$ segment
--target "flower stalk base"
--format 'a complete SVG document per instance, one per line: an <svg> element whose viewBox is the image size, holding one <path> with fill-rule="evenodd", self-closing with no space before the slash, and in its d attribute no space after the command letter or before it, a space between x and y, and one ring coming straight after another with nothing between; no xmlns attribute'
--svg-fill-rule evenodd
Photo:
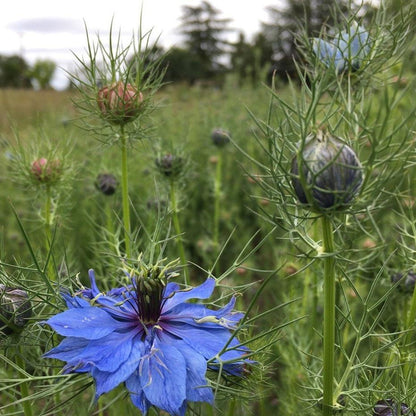
<svg viewBox="0 0 416 416"><path fill-rule="evenodd" d="M334 360L335 338L335 265L334 252L333 229L329 216L324 215L321 219L323 239L324 279L324 323L323 346L323 416L329 416L333 414L333 409L334 399L333 395L334 383Z"/></svg>
<svg viewBox="0 0 416 416"><path fill-rule="evenodd" d="M130 233L131 229L130 222L130 212L128 190L128 177L127 154L127 138L124 132L124 128L121 128L121 140L122 162L122 198L123 216L124 234L125 250L125 254L128 259L131 258L131 248Z"/></svg>

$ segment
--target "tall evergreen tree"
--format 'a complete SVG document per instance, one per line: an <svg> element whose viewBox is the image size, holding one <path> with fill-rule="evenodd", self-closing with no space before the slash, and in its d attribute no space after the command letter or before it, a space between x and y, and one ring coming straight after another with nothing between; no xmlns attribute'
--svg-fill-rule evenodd
<svg viewBox="0 0 416 416"><path fill-rule="evenodd" d="M226 32L229 31L228 26L230 19L220 17L220 11L216 9L207 1L203 1L199 6L183 6L183 11L181 29L185 39L185 47L199 60L200 69L199 73L205 78L211 78L223 70L224 66L219 60L227 51L228 42L224 39Z"/></svg>
<svg viewBox="0 0 416 416"><path fill-rule="evenodd" d="M252 43L247 42L243 33L240 33L238 41L233 44L233 50L231 53L231 70L237 74L240 86L244 82L248 80L254 85L261 81L264 81L261 76L266 65L268 66L271 64L272 50L270 42L265 37L262 33L256 35Z"/></svg>

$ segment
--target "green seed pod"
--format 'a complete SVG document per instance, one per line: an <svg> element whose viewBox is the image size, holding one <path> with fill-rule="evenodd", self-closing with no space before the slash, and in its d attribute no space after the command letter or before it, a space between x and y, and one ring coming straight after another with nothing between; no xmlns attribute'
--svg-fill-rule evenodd
<svg viewBox="0 0 416 416"><path fill-rule="evenodd" d="M213 144L219 147L222 147L226 145L230 140L231 136L229 132L223 129L219 128L213 130L211 134L211 138L213 142Z"/></svg>
<svg viewBox="0 0 416 416"><path fill-rule="evenodd" d="M380 400L375 404L373 416L398 416L403 415L414 416L415 412L411 411L405 403L401 403L400 405L396 404L391 398L386 400Z"/></svg>
<svg viewBox="0 0 416 416"><path fill-rule="evenodd" d="M181 173L184 163L183 157L176 156L169 153L155 160L156 165L160 172L166 176L176 178Z"/></svg>
<svg viewBox="0 0 416 416"><path fill-rule="evenodd" d="M13 288L0 284L0 331L8 335L17 330L23 328L27 321L32 315L32 307L27 293L23 290L17 288Z"/></svg>
<svg viewBox="0 0 416 416"><path fill-rule="evenodd" d="M354 151L339 138L331 136L320 131L315 135L310 135L302 149L293 157L291 169L293 187L298 199L302 204L306 204L313 210L319 212L326 212L330 210L342 210L349 207L359 192L363 182L363 169Z"/></svg>
<svg viewBox="0 0 416 416"><path fill-rule="evenodd" d="M96 188L100 191L105 195L112 195L114 194L116 190L118 185L118 181L115 176L109 173L100 173L97 177L95 183Z"/></svg>
<svg viewBox="0 0 416 416"><path fill-rule="evenodd" d="M392 284L397 284L395 283L399 282L398 287L399 291L406 293L413 293L415 287L416 279L416 275L413 271L409 271L406 273L396 273L391 276L391 280Z"/></svg>

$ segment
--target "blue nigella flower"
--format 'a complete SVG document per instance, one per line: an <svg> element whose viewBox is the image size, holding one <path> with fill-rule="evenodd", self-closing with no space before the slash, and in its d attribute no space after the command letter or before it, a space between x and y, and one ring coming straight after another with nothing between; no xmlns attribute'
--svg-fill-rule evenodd
<svg viewBox="0 0 416 416"><path fill-rule="evenodd" d="M369 55L371 48L368 32L353 21L349 30L339 32L332 41L327 41L317 38L313 39L313 48L314 52L327 67L334 67L337 73L345 71L356 71L360 68L362 63Z"/></svg>
<svg viewBox="0 0 416 416"><path fill-rule="evenodd" d="M243 317L242 313L233 312L234 298L223 308L216 310L208 309L204 304L186 303L190 299L207 299L215 288L215 279L209 278L200 286L182 291L176 283L166 283L167 270L153 267L131 277L132 285L114 289L102 294L97 287L93 270L89 272L91 288L82 290L76 295L62 294L69 309L50 318L46 323L65 339L58 345L43 356L66 361L63 373L89 373L94 378L96 386L96 398L124 382L132 401L145 415L152 405L162 409L172 415L185 415L187 402L204 402L213 403L214 397L206 378L207 367L215 367L221 360L223 371L233 375L242 375L246 363L251 362L244 357L249 353L246 347L241 346L237 338L231 339L231 331Z"/></svg>

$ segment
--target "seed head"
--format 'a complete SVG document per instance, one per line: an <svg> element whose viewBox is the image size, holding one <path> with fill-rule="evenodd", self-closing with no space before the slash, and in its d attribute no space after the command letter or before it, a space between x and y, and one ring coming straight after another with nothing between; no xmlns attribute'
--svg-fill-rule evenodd
<svg viewBox="0 0 416 416"><path fill-rule="evenodd" d="M363 174L361 165L354 151L340 139L318 131L318 134L310 136L303 147L293 158L291 170L293 187L298 199L302 204L306 204L313 210L319 212L331 210L341 210L349 207L359 192L363 181Z"/></svg>
<svg viewBox="0 0 416 416"><path fill-rule="evenodd" d="M27 292L21 289L17 288L8 287L0 283L0 331L7 335L24 327L28 320L32 315L32 307Z"/></svg>
<svg viewBox="0 0 416 416"><path fill-rule="evenodd" d="M416 279L416 275L413 271L409 271L406 273L396 273L391 276L391 280L392 284L397 284L395 283L399 282L398 287L399 290L406 293L413 293L414 288L415 288Z"/></svg>
<svg viewBox="0 0 416 416"><path fill-rule="evenodd" d="M176 156L170 153L169 153L157 159L156 159L155 163L160 172L166 176L174 178L178 176L181 172L183 167L184 162L182 157Z"/></svg>
<svg viewBox="0 0 416 416"><path fill-rule="evenodd" d="M118 184L118 182L115 176L109 173L100 173L97 177L95 183L96 188L104 194L109 196L114 194L117 188Z"/></svg>
<svg viewBox="0 0 416 416"><path fill-rule="evenodd" d="M217 128L213 130L211 134L211 138L215 146L222 147L225 146L230 140L230 136L231 138L230 132L220 128Z"/></svg>
<svg viewBox="0 0 416 416"><path fill-rule="evenodd" d="M375 404L374 409L373 416L399 416L404 415L411 416L415 416L415 412L411 411L408 406L404 403L400 403L400 405L396 404L396 402L392 399L385 400L380 400Z"/></svg>

